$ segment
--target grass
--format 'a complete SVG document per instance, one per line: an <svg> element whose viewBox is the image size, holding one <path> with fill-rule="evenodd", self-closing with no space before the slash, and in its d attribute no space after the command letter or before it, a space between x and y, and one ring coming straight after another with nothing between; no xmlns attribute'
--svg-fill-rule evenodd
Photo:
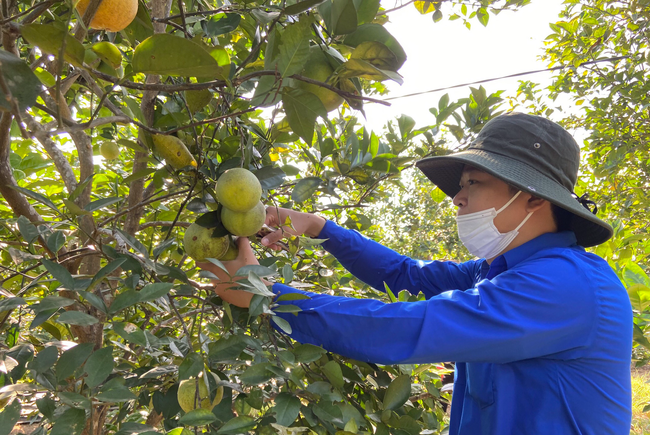
<svg viewBox="0 0 650 435"><path fill-rule="evenodd" d="M641 368L632 368L632 390L633 412L632 420L631 435L646 435L650 434L650 412L643 412L643 408L647 405L650 405L650 367L646 366Z"/></svg>

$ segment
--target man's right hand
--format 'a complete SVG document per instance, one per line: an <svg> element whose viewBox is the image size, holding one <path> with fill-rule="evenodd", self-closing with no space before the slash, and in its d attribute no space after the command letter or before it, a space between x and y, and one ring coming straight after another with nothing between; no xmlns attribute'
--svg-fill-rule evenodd
<svg viewBox="0 0 650 435"><path fill-rule="evenodd" d="M267 207L266 212L266 225L272 228L276 228L276 230L264 236L261 242L262 244L276 251L282 250L278 243L282 238L293 235L298 236L305 235L309 237L315 237L319 235L326 222L324 218L309 213L305 213L283 208L273 207ZM286 224L289 219L290 224Z"/></svg>

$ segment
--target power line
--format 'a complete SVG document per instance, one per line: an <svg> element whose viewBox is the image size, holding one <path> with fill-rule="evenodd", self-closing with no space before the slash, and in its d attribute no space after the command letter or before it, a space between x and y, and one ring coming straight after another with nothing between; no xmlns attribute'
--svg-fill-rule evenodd
<svg viewBox="0 0 650 435"><path fill-rule="evenodd" d="M528 71L495 78L491 78L472 82L434 89L425 91L387 98L382 101L394 100L404 98L437 92L445 90L463 87L495 81L510 78L517 77L539 73L559 70L567 68L569 66L559 66L550 68ZM631 56L619 56L585 62L578 66L583 66L602 62L615 61L629 58Z"/></svg>

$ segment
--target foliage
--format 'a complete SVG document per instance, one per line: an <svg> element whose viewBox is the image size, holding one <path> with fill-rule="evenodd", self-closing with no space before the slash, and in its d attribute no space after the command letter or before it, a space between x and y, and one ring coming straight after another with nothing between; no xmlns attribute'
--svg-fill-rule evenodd
<svg viewBox="0 0 650 435"><path fill-rule="evenodd" d="M441 366L378 366L329 354L319 347L294 343L281 333L288 326L275 315L270 293L259 277L346 294L386 297L353 280L333 258L302 239L291 240L282 254L256 247L263 265L238 272L255 297L249 311L227 305L212 294L208 279L182 251L183 230L196 220L214 223L215 182L224 171L237 166L252 170L263 185L265 204L315 211L357 230L370 228L361 210L385 199L405 168L418 158L445 151L442 142L434 140L441 123L451 115L472 135L494 112L481 112L495 103L479 88L456 114L447 101L436 127L417 130L408 116L398 119L398 131L380 136L360 125L352 109L360 110L386 79L401 81L398 71L407 58L401 46L382 26L388 17L377 0L305 0L301 2L174 2L162 0L140 2L136 18L125 30L115 33L87 30L100 1L92 0L82 18L69 1L46 0L38 3L2 2L0 156L0 246L2 255L0 321L3 342L0 352L0 434L8 433L22 414L38 426L34 434L131 434L163 431L186 435L192 426L205 433L282 433L308 431L319 433L438 433L445 427L444 399L440 397L441 377L448 370ZM192 378L206 379L211 395L224 386L224 399L212 410L181 411L176 396L180 381ZM460 14L487 24L487 14L527 4L527 0L482 1L470 7L450 1L450 20ZM320 50L334 73L314 80L306 65L312 51ZM334 113L319 92L305 83L342 96L345 101ZM180 141L192 156L177 160L162 145ZM120 155L108 161L99 156L103 143L117 142ZM441 2L416 2L415 7L441 18ZM445 252L456 252L453 237L444 243ZM171 141L152 140L157 135L175 138ZM401 291L399 300L414 299Z"/></svg>

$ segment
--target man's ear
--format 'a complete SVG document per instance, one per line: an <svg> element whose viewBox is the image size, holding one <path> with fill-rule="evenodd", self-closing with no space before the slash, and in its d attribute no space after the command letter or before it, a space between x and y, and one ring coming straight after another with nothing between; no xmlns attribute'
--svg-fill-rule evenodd
<svg viewBox="0 0 650 435"><path fill-rule="evenodd" d="M527 204L526 211L530 213L530 212L534 212L544 207L550 207L550 202L542 198L531 195L527 202Z"/></svg>

